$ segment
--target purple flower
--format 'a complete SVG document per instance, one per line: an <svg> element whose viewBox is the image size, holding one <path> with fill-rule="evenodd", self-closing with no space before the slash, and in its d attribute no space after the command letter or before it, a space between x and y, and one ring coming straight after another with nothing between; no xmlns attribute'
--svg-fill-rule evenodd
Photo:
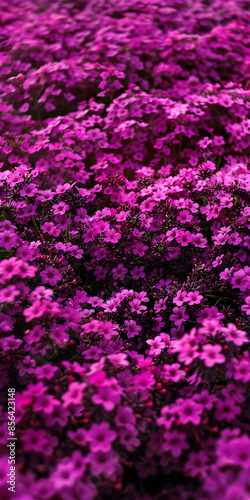
<svg viewBox="0 0 250 500"><path fill-rule="evenodd" d="M45 430L41 429L36 430L31 428L26 430L24 434L23 433L21 439L24 444L24 450L27 451L31 451L42 452L48 444L48 440L46 436Z"/></svg>
<svg viewBox="0 0 250 500"><path fill-rule="evenodd" d="M173 309L173 313L175 314L170 315L170 320L174 322L175 326L180 326L181 324L189 319L189 315L185 313L186 309L184 306L180 307L181 308L175 307Z"/></svg>
<svg viewBox="0 0 250 500"><path fill-rule="evenodd" d="M122 265L124 264L118 264L117 268L114 268L113 271L113 277L115 280L120 279L121 281L124 280L124 277L128 270L127 268Z"/></svg>
<svg viewBox="0 0 250 500"><path fill-rule="evenodd" d="M98 451L96 452L91 452L88 456L88 460L91 467L91 471L94 476L98 476L103 474L108 477L112 478L114 475L117 467L118 461L118 455L113 452Z"/></svg>
<svg viewBox="0 0 250 500"><path fill-rule="evenodd" d="M111 448L111 443L116 439L117 435L115 431L110 429L110 425L106 422L102 422L99 424L93 424L87 434L87 439L90 444L90 448L92 452L102 451L109 452Z"/></svg>

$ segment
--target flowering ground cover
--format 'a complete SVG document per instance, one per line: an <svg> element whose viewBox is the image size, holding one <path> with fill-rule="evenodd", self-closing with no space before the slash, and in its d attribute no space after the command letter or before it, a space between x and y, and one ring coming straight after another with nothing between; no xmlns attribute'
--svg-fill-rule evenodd
<svg viewBox="0 0 250 500"><path fill-rule="evenodd" d="M60 1L1 0L0 59L0 350L0 500L186 500L250 500L250 358L249 354L250 274L250 4L243 0L90 0ZM16 449L15 494L9 488L7 388L15 388Z"/></svg>

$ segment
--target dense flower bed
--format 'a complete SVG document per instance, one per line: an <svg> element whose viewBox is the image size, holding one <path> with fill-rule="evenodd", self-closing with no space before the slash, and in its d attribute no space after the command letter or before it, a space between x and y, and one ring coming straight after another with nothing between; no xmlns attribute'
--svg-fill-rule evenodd
<svg viewBox="0 0 250 500"><path fill-rule="evenodd" d="M9 469L7 450L7 387L16 388L16 500L250 500L249 384L250 380L249 332L250 298L250 20L249 3L241 0L160 0L1 1L0 60L0 183L1 189L0 260L0 499L12 499L6 480Z"/></svg>

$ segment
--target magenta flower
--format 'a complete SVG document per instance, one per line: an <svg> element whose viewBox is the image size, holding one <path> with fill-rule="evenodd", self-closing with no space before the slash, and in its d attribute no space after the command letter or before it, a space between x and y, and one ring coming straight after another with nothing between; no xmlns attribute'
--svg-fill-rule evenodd
<svg viewBox="0 0 250 500"><path fill-rule="evenodd" d="M220 441L217 449L217 453L219 456L219 462L223 465L230 465L239 466L244 469L249 469L250 463L250 456L249 437L245 435L239 436L233 430L232 435L225 439L225 434Z"/></svg>
<svg viewBox="0 0 250 500"><path fill-rule="evenodd" d="M38 191L38 189L35 183L30 183L32 184L24 184L21 190L20 191L20 195L23 197L28 196L26 197L31 197L35 196L35 195Z"/></svg>
<svg viewBox="0 0 250 500"><path fill-rule="evenodd" d="M16 246L17 244L18 239L16 234L12 231L5 230L4 232L0 233L0 247L2 247L6 249L6 250L10 250L11 248Z"/></svg>
<svg viewBox="0 0 250 500"><path fill-rule="evenodd" d="M129 302L129 304L131 307L131 312L136 312L137 314L141 314L142 312L143 311L147 309L147 307L145 305L141 304L141 300L137 298L136 298Z"/></svg>
<svg viewBox="0 0 250 500"><path fill-rule="evenodd" d="M144 266L135 266L131 271L131 273L130 273L134 280L138 280L139 278L143 278L145 277Z"/></svg>
<svg viewBox="0 0 250 500"><path fill-rule="evenodd" d="M127 359L127 354L125 353L115 353L107 356L107 357L114 367L124 366L129 366L130 363L129 362Z"/></svg>
<svg viewBox="0 0 250 500"><path fill-rule="evenodd" d="M67 407L72 404L73 405L78 405L82 404L83 392L86 387L86 383L84 382L78 383L80 382L73 382L69 384L68 391L65 392L62 397L64 407Z"/></svg>
<svg viewBox="0 0 250 500"><path fill-rule="evenodd" d="M36 377L39 381L41 379L45 379L49 380L53 378L55 373L57 372L58 368L57 366L54 366L48 363L41 366L37 367L36 367L35 371Z"/></svg>
<svg viewBox="0 0 250 500"><path fill-rule="evenodd" d="M137 431L134 427L132 428L120 427L119 432L119 437L118 435L119 443L123 446L124 446L126 450L131 452L137 447L140 445L140 441L137 437L138 432Z"/></svg>
<svg viewBox="0 0 250 500"><path fill-rule="evenodd" d="M193 218L193 217L188 210L185 210L181 211L177 217L177 220L181 221L179 222L186 224L184 223L191 222Z"/></svg>
<svg viewBox="0 0 250 500"><path fill-rule="evenodd" d="M120 403L120 396L119 392L111 387L107 386L104 386L99 389L97 393L92 396L92 400L95 404L100 405L104 408L104 410L108 412L112 411L115 407L117 405Z"/></svg>
<svg viewBox="0 0 250 500"><path fill-rule="evenodd" d="M178 398L174 404L174 408L175 412L179 415L180 422L184 425L188 424L186 423L191 423L195 425L199 425L201 421L201 415L203 411L203 406L200 404L196 402L191 399L188 399Z"/></svg>
<svg viewBox="0 0 250 500"><path fill-rule="evenodd" d="M50 478L55 489L56 491L61 490L65 488L65 487L69 487L73 486L76 480L78 475L73 463L71 460L65 460L58 464L57 468L56 469Z"/></svg>
<svg viewBox="0 0 250 500"><path fill-rule="evenodd" d="M186 441L186 435L183 433L177 431L177 430L174 430L164 433L164 441L162 446L162 450L170 452L174 457L179 457L182 453L182 451L188 449L189 445Z"/></svg>
<svg viewBox="0 0 250 500"><path fill-rule="evenodd" d="M145 372L143 372L139 374L134 376L134 386L140 389L151 389L155 383L155 379L153 375L151 373Z"/></svg>
<svg viewBox="0 0 250 500"><path fill-rule="evenodd" d="M117 409L116 415L114 419L116 425L120 428L120 427L124 427L128 429L130 429L135 426L136 421L134 416L133 411L129 406L123 407L125 406L122 406Z"/></svg>
<svg viewBox="0 0 250 500"><path fill-rule="evenodd" d="M9 303L14 302L15 302L16 297L20 294L20 290L19 290L13 285L9 285L9 286L0 290L0 303L9 302Z"/></svg>
<svg viewBox="0 0 250 500"><path fill-rule="evenodd" d="M209 336L215 337L218 331L222 328L218 319L218 318L209 317L202 320L202 327L199 328L199 333L204 335ZM204 315L203 313L203 317L204 319Z"/></svg>
<svg viewBox="0 0 250 500"><path fill-rule="evenodd" d="M4 279L7 280L11 279L13 276L18 275L19 275L19 263L20 261L15 257L11 257L10 259L2 260L0 263L0 274L4 275Z"/></svg>
<svg viewBox="0 0 250 500"><path fill-rule="evenodd" d="M35 402L33 406L35 412L41 412L47 415L52 413L56 404L53 396L51 395L45 394L41 396L35 401Z"/></svg>
<svg viewBox="0 0 250 500"><path fill-rule="evenodd" d="M188 231L179 230L178 232L178 236L176 237L176 241L182 245L180 246L187 246L192 240L191 235L192 234Z"/></svg>
<svg viewBox="0 0 250 500"><path fill-rule="evenodd" d="M164 381L170 381L170 380L176 383L182 378L184 378L187 376L186 375L185 371L180 369L181 365L178 363L173 363L169 365L167 364L164 365Z"/></svg>
<svg viewBox="0 0 250 500"><path fill-rule="evenodd" d="M105 232L106 236L104 239L104 241L113 243L117 243L121 237L122 237L120 233L116 232L116 230L114 229L109 229Z"/></svg>
<svg viewBox="0 0 250 500"><path fill-rule="evenodd" d="M62 278L62 275L58 269L52 268L54 267L50 265L46 267L45 270L40 273L42 277L42 282L45 283L49 283L50 286L55 286L58 280L59 282Z"/></svg>
<svg viewBox="0 0 250 500"><path fill-rule="evenodd" d="M234 379L237 380L241 381L244 383L245 383L249 382L250 378L250 363L249 358L245 358L247 357L241 359L234 364Z"/></svg>
<svg viewBox="0 0 250 500"><path fill-rule="evenodd" d="M229 422L235 419L241 412L241 407L237 406L234 400L227 399L223 401L219 399L216 402L216 410L215 415L218 421L225 420Z"/></svg>

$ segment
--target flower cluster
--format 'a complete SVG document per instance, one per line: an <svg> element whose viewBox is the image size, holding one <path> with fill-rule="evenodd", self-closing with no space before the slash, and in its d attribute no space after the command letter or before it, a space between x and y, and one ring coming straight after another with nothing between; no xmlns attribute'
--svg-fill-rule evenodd
<svg viewBox="0 0 250 500"><path fill-rule="evenodd" d="M0 498L8 500L14 495L8 491L6 476L9 471L7 451L7 387L16 388L16 500L238 500L249 500L250 474L250 353L249 323L250 309L250 56L250 12L246 0L193 0L89 0L64 1L0 0L2 24L0 35L0 351Z"/></svg>

